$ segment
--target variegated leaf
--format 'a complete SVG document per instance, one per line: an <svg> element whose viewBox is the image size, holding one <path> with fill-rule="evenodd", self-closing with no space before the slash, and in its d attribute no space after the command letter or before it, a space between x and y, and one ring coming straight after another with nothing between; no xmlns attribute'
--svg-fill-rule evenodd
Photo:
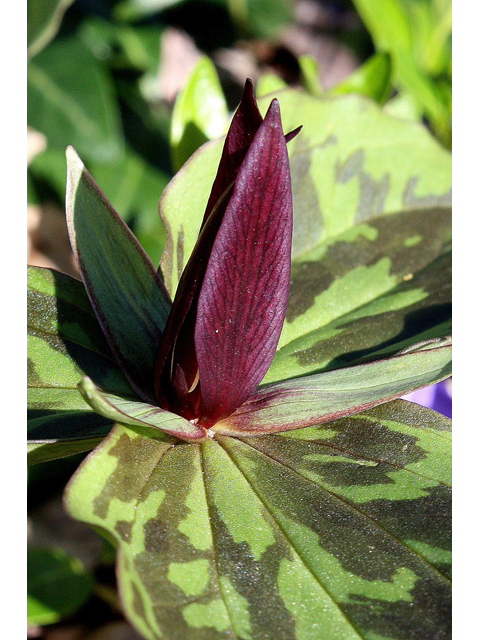
<svg viewBox="0 0 480 640"><path fill-rule="evenodd" d="M451 206L451 156L437 143L423 126L391 117L370 101L355 95L327 98L318 98L294 89L286 89L276 94L279 100L284 131L290 131L303 124L302 132L288 145L291 171L294 209L293 263L301 262L307 255L312 262L315 250L319 259L337 239L341 242L352 242L357 238L373 241L382 234L382 228L369 229L369 220L418 209L420 218L425 210ZM220 156L222 140L205 144L175 177L162 194L161 213L169 234L162 268L169 293L173 296L181 273L194 246ZM425 229L420 235L418 229L406 237L406 247L416 245L418 252L424 239ZM271 100L272 95L258 99L260 109L264 114ZM397 219L397 231L403 224L402 237L409 231L404 226L414 218Z"/></svg>
<svg viewBox="0 0 480 640"><path fill-rule="evenodd" d="M118 542L118 573L121 598L128 616L145 638L170 640L273 639L293 640L398 639L447 640L449 633L450 582L448 577L450 520L449 511L449 421L401 399L354 416L284 434L238 439L219 435L200 444L171 444L147 438L118 426L83 463L67 487L66 504L71 516L107 530Z"/></svg>
<svg viewBox="0 0 480 640"><path fill-rule="evenodd" d="M302 132L289 145L294 211L291 284L287 313L277 352L262 384L336 368L394 354L420 341L447 336L451 333L451 260L449 249L451 230L451 157L422 126L390 117L374 104L354 95L332 99L316 98L298 91L286 89L278 92L284 130L303 124ZM219 156L221 143L213 142L203 146L175 177L162 195L161 213L168 230L168 239L161 266L172 295L194 244ZM187 199L185 193L191 183L196 185ZM259 101L260 108L265 108L268 99Z"/></svg>
<svg viewBox="0 0 480 640"><path fill-rule="evenodd" d="M88 377L84 377L78 386L81 395L96 413L110 420L141 429L146 436L163 438L164 434L172 435L187 441L197 441L205 439L207 435L206 430L195 423L189 421L178 415L139 400L133 400L111 395L102 395Z"/></svg>
<svg viewBox="0 0 480 640"><path fill-rule="evenodd" d="M317 424L362 411L401 396L413 390L439 381L451 375L452 368L451 341L439 345L429 342L403 354L351 367L340 368L323 373L265 385L257 391L231 415L214 425L213 430L220 434L239 436L281 432Z"/></svg>
<svg viewBox="0 0 480 640"><path fill-rule="evenodd" d="M53 270L34 267L29 267L27 272L28 294L28 396L29 418L28 423L29 463L39 462L92 449L111 428L112 422L94 413L81 397L76 388L83 375L89 375L100 389L134 398L134 393L115 361L96 318L82 283L71 277Z"/></svg>

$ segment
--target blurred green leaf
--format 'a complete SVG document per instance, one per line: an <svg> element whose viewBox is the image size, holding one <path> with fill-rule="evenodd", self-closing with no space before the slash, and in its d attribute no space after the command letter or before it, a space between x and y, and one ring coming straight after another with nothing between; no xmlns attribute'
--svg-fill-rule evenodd
<svg viewBox="0 0 480 640"><path fill-rule="evenodd" d="M178 95L175 102L172 114L170 139L173 170L177 172L195 150L208 140L219 137L225 134L228 126L228 109L221 85L214 65L207 56L203 56L198 61Z"/></svg>
<svg viewBox="0 0 480 640"><path fill-rule="evenodd" d="M258 37L273 38L278 34L279 30L293 19L293 4L288 0L224 0L228 7L233 20L246 33Z"/></svg>
<svg viewBox="0 0 480 640"><path fill-rule="evenodd" d="M417 20L421 13L411 14L412 3L402 0L352 0L372 38L377 52L387 51L392 54L393 70L393 83L401 90L408 90L418 102L429 119L433 129L444 145L450 147L451 125L449 110L436 86L434 81L419 64L418 57L422 58L421 50L422 44L421 24L425 25L424 21ZM443 32L448 31L448 26L444 26ZM447 41L444 36L443 43ZM413 15L417 16L416 22Z"/></svg>
<svg viewBox="0 0 480 640"><path fill-rule="evenodd" d="M31 58L37 54L53 39L59 28L64 14L67 8L72 4L73 0L27 0L27 49L28 57Z"/></svg>
<svg viewBox="0 0 480 640"><path fill-rule="evenodd" d="M28 108L28 124L46 136L48 145L64 150L70 144L75 145L78 150L88 158L103 162L122 158L124 151L124 142L117 100L110 77L78 36L72 35L54 41L28 64L27 72Z"/></svg>
<svg viewBox="0 0 480 640"><path fill-rule="evenodd" d="M391 91L391 56L387 53L379 53L373 55L360 67L341 82L333 87L327 92L331 95L340 95L350 93L356 93L370 98L380 104L384 103Z"/></svg>
<svg viewBox="0 0 480 640"><path fill-rule="evenodd" d="M279 76L273 73L263 73L259 78L256 84L255 93L257 97L263 96L283 89L288 86Z"/></svg>
<svg viewBox="0 0 480 640"><path fill-rule="evenodd" d="M46 625L55 623L75 613L87 600L92 593L93 583L92 577L85 570L79 559L68 555L60 549L27 548L27 619L28 625Z"/></svg>
<svg viewBox="0 0 480 640"><path fill-rule="evenodd" d="M319 96L322 94L322 89L320 85L318 64L315 58L309 55L300 55L298 59L301 77L301 83L305 90L312 95Z"/></svg>
<svg viewBox="0 0 480 640"><path fill-rule="evenodd" d="M114 6L113 12L116 19L127 21L133 21L150 16L172 6L185 2L185 0L122 0Z"/></svg>

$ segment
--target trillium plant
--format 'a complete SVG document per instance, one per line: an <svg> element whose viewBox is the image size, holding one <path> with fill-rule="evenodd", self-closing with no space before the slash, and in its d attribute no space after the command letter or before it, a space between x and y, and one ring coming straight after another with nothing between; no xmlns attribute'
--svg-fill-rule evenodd
<svg viewBox="0 0 480 640"><path fill-rule="evenodd" d="M73 517L90 524L116 544L119 594L125 613L140 634L149 639L427 639L449 638L450 575L449 570L449 420L400 397L451 375L448 243L450 224L447 155L421 126L391 118L367 100L355 96L321 99L288 88L258 106L249 80L225 138L201 146L168 185L160 201L160 214L167 230L167 245L158 271L92 179L73 148L68 147L66 208L69 234L82 281L48 269L29 267L29 457L31 464L91 450L67 486L64 506Z"/></svg>

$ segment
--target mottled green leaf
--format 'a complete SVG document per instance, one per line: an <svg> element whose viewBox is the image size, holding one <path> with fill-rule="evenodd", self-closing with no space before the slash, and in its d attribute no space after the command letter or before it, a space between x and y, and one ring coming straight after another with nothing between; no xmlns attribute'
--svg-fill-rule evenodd
<svg viewBox="0 0 480 640"><path fill-rule="evenodd" d="M302 261L305 256L318 259L338 237L341 242L350 242L361 236L375 240L379 232L367 229L370 220L416 210L420 212L410 219L418 224L424 210L450 206L451 199L451 156L439 146L423 126L390 117L374 104L359 96L351 95L332 98L317 98L298 90L286 89L278 92L284 130L289 131L303 124L302 132L288 145L291 169L294 210L294 231L292 255L294 264ZM215 141L204 145L174 178L165 190L161 200L161 214L169 234L162 266L167 288L171 295L175 292L179 277L194 246L221 152L222 141ZM272 95L259 100L260 109L265 112Z"/></svg>
<svg viewBox="0 0 480 640"><path fill-rule="evenodd" d="M252 435L285 431L320 423L361 411L441 380L451 375L451 344L435 347L430 344L384 360L380 359L362 365L340 368L320 374L266 385L258 390L230 416L218 422L212 429L218 433L239 436L243 433Z"/></svg>
<svg viewBox="0 0 480 640"><path fill-rule="evenodd" d="M337 98L319 99L294 90L278 92L285 131L303 123L302 132L288 145L291 169L294 210L293 260L289 302L278 351L263 384L394 354L420 341L449 335L451 331L451 269L449 247L451 231L451 157L432 138L422 126L389 117L373 104L353 95ZM220 151L220 143L212 142L201 148L165 189L161 202L161 212L168 231L166 250L161 263L167 287L173 294L186 261L193 247ZM187 200L183 195L193 182L196 186Z"/></svg>
<svg viewBox="0 0 480 640"><path fill-rule="evenodd" d="M412 214L410 231L403 234L398 223L410 216L404 215L383 218L385 232L391 232L392 243L389 248L386 234L378 234L385 242L376 259L368 260L375 252L374 246L382 246L359 236L355 242L340 242L332 244L320 261L293 263L289 303L278 350L263 383L336 368L394 354L420 341L442 338L451 334L451 255L449 251L430 264L424 265L441 248L441 238L427 236L448 233L450 211L444 210ZM425 244L418 242L418 236L413 231L423 220L426 224ZM384 248L391 257L379 257ZM414 242L410 245L404 239L409 236ZM428 220L439 227L428 227ZM415 273L415 263L420 267Z"/></svg>
<svg viewBox="0 0 480 640"><path fill-rule="evenodd" d="M92 593L93 581L91 575L86 572L81 562L77 558L69 556L60 549L27 548L27 625L45 625L55 623L71 615L81 607Z"/></svg>
<svg viewBox="0 0 480 640"><path fill-rule="evenodd" d="M71 143L85 156L100 161L111 161L123 155L124 144L119 111L111 80L95 57L77 36L73 35L55 40L29 63L27 71L28 109L28 124L45 135L49 145L64 149Z"/></svg>
<svg viewBox="0 0 480 640"><path fill-rule="evenodd" d="M28 56L32 57L41 51L55 35L59 28L65 10L72 4L73 0L27 0L27 36Z"/></svg>
<svg viewBox="0 0 480 640"><path fill-rule="evenodd" d="M89 375L99 388L112 393L134 395L130 386L115 361L112 353L98 323L82 282L55 270L36 267L27 267L27 330L29 337L29 355L28 386L39 389L74 389L83 375ZM72 407L65 398L64 408L78 409L76 397Z"/></svg>
<svg viewBox="0 0 480 640"><path fill-rule="evenodd" d="M207 436L204 428L192 423L178 415L171 413L153 405L143 402L110 395L105 396L99 392L88 377L84 377L79 384L80 394L96 413L109 420L135 427L139 427L149 432L154 437L158 437L158 433L152 433L152 429L189 441L202 440Z"/></svg>
<svg viewBox="0 0 480 640"><path fill-rule="evenodd" d="M398 400L354 416L284 434L238 439L217 435L201 444L171 444L147 438L118 426L82 464L67 487L66 505L71 516L108 531L118 543L117 569L122 602L129 619L147 639L217 640L235 637L246 640L389 639L448 640L450 619L450 584L448 578L450 520L449 481L449 420L409 402Z"/></svg>
<svg viewBox="0 0 480 640"><path fill-rule="evenodd" d="M100 191L73 148L69 147L67 151L67 192L66 199L67 221L71 243L76 256L86 289L104 333L117 361L134 389L143 400L154 401L153 374L155 359L162 331L167 319L171 304L162 281L148 257L131 232Z"/></svg>
<svg viewBox="0 0 480 640"><path fill-rule="evenodd" d="M202 56L196 64L178 95L176 99L172 113L170 142L172 157L172 165L176 173L196 149L208 140L220 137L225 134L228 126L227 116L228 112L226 101L218 77L215 66L207 56Z"/></svg>
<svg viewBox="0 0 480 640"><path fill-rule="evenodd" d="M390 54L383 52L373 55L362 65L346 78L329 90L329 95L339 95L351 93L356 93L368 97L381 104L387 99L391 91L391 71L392 67Z"/></svg>
<svg viewBox="0 0 480 640"><path fill-rule="evenodd" d="M99 440L109 432L112 422L94 413L81 397L76 387L83 375L88 374L102 390L133 397L133 391L116 363L100 328L82 283L74 278L53 270L28 266L27 277L28 294L27 342L28 368L27 378L28 390L28 434L29 446L28 463L32 464L89 450L95 447Z"/></svg>

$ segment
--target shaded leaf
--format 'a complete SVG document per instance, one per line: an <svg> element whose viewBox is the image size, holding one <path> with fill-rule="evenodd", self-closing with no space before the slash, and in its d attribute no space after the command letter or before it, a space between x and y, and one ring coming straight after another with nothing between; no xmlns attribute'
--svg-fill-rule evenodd
<svg viewBox="0 0 480 640"><path fill-rule="evenodd" d="M94 413L78 393L77 386L83 375L88 374L101 389L128 396L134 396L133 391L116 363L100 328L82 283L74 278L53 270L29 266L27 270L28 304L27 330L28 334L27 352L28 360L27 385L28 419L27 423L28 441L28 464L34 464L92 449L111 430L112 422Z"/></svg>
<svg viewBox="0 0 480 640"><path fill-rule="evenodd" d="M431 345L383 360L379 359L367 364L341 368L327 372L263 386L229 417L217 423L213 428L215 432L236 436L280 432L320 423L361 411L405 394L415 389L432 384L451 375L451 343L444 346L436 347Z"/></svg>
<svg viewBox="0 0 480 640"><path fill-rule="evenodd" d="M76 279L54 270L35 267L27 267L27 280L28 313L27 322L29 370L28 368L28 387L44 390L42 403L50 403L45 395L48 389L75 389L83 374L90 376L101 389L120 394L134 395L130 386L114 360L113 355L104 337L82 283ZM78 409L78 393L74 392L73 406L65 396L62 400L64 409Z"/></svg>
<svg viewBox="0 0 480 640"><path fill-rule="evenodd" d="M68 144L72 144L88 157L100 161L110 161L123 155L124 144L119 111L110 78L94 56L78 37L71 36L57 39L31 61L27 67L28 111L27 116L29 125L46 135L48 144L64 150Z"/></svg>
<svg viewBox="0 0 480 640"><path fill-rule="evenodd" d="M146 401L154 401L153 382L154 362L160 339L170 308L170 302L162 282L149 259L131 232L101 193L74 150L70 146L67 150L67 194L66 198L67 220L70 238L88 295L114 355L133 388Z"/></svg>
<svg viewBox="0 0 480 640"><path fill-rule="evenodd" d="M27 548L27 621L29 625L45 625L57 622L71 615L81 607L92 593L93 583L92 577L85 570L79 559L69 556L60 549Z"/></svg>
<svg viewBox="0 0 480 640"><path fill-rule="evenodd" d="M174 171L178 171L195 150L208 140L217 138L226 133L228 125L227 119L228 111L226 101L218 77L215 66L207 56L202 56L196 64L178 95L176 99L172 113L170 142L172 155L172 163Z"/></svg>
<svg viewBox="0 0 480 640"><path fill-rule="evenodd" d="M63 15L67 8L72 4L73 0L27 0L27 52L29 57L32 57L38 53L50 42L57 32L60 26Z"/></svg>
<svg viewBox="0 0 480 640"><path fill-rule="evenodd" d="M79 384L79 390L82 396L95 412L110 420L134 427L138 427L148 431L151 437L160 437L164 433L175 436L184 440L200 440L206 438L206 430L186 420L180 416L164 410L156 406L111 395L105 396L98 391L90 379L85 376ZM158 430L162 433L152 433L152 429Z"/></svg>
<svg viewBox="0 0 480 640"><path fill-rule="evenodd" d="M203 443L174 446L148 439L118 426L80 467L67 487L66 504L71 516L111 532L118 544L117 568L123 605L131 621L146 638L218 639L235 637L245 639L329 638L333 640L366 638L444 640L449 637L450 582L447 578L450 521L448 492L449 422L433 412L404 401L396 401L362 413L322 425L273 436L238 439L221 436Z"/></svg>

